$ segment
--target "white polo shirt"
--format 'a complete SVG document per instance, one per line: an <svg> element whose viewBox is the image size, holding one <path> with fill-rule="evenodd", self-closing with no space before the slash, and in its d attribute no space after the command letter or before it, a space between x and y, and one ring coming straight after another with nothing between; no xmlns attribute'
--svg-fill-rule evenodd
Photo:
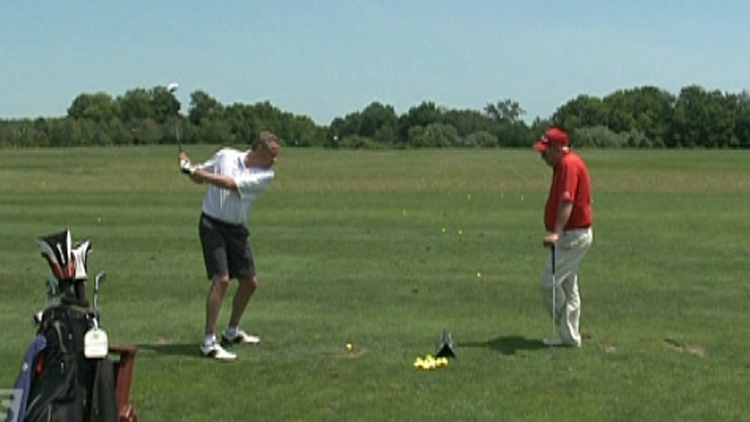
<svg viewBox="0 0 750 422"><path fill-rule="evenodd" d="M259 193L266 189L274 178L274 173L271 168L259 167L247 167L244 162L247 151L240 151L229 148L220 149L212 158L198 167L201 169L216 174L229 176L233 178L238 188L237 192L211 185L207 189L202 208L203 213L215 219L232 224L244 224L249 217L253 203Z"/></svg>

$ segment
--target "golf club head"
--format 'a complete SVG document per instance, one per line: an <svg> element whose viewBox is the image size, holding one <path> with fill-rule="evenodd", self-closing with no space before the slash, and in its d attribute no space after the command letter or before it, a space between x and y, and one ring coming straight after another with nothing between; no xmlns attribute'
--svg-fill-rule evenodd
<svg viewBox="0 0 750 422"><path fill-rule="evenodd" d="M39 311L33 315L32 322L34 326L38 326L41 324L43 317L43 311Z"/></svg>
<svg viewBox="0 0 750 422"><path fill-rule="evenodd" d="M59 280L71 279L75 276L76 266L75 259L71 252L72 248L71 234L69 229L56 233L38 238L37 243L41 253L42 257L46 259L56 279Z"/></svg>
<svg viewBox="0 0 750 422"><path fill-rule="evenodd" d="M105 281L106 275L105 271L101 271L96 275L95 279L94 298L94 309L98 309L98 303L99 291L101 284Z"/></svg>
<svg viewBox="0 0 750 422"><path fill-rule="evenodd" d="M71 252L75 267L75 271L72 278L75 280L86 280L88 276L88 269L87 265L89 256L92 251L92 244L90 240L86 239L73 245Z"/></svg>
<svg viewBox="0 0 750 422"><path fill-rule="evenodd" d="M106 278L106 272L102 270L95 276L95 291L98 291L100 284L104 282Z"/></svg>
<svg viewBox="0 0 750 422"><path fill-rule="evenodd" d="M46 297L46 306L50 306L50 303L54 305L58 304L60 292L59 294L58 282L55 277L50 275L47 279L48 290Z"/></svg>

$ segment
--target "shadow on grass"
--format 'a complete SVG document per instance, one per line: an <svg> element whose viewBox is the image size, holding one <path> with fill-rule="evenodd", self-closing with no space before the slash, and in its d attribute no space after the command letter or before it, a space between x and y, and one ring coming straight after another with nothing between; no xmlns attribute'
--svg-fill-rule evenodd
<svg viewBox="0 0 750 422"><path fill-rule="evenodd" d="M476 341L462 342L458 344L459 347L478 348L486 348L497 351L506 355L514 355L520 350L528 350L530 351L548 348L538 339L530 339L520 336L501 336L496 338L484 341Z"/></svg>
<svg viewBox="0 0 750 422"><path fill-rule="evenodd" d="M173 344L137 344L140 351L149 351L154 352L159 355L191 357L201 358L198 345L195 343L186 343L182 344L177 343Z"/></svg>

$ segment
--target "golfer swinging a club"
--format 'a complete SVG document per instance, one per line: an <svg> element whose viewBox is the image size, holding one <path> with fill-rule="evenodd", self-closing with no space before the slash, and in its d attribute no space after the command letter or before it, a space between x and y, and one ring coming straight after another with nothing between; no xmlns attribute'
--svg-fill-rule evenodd
<svg viewBox="0 0 750 422"><path fill-rule="evenodd" d="M181 151L179 155L180 170L196 183L208 185L199 222L199 232L207 274L211 282L206 304L205 336L199 351L205 356L223 360L234 360L237 356L222 347L216 336L216 325L222 302L231 279L238 278L239 285L234 297L228 327L222 332L222 339L227 342L253 344L260 342L260 338L245 332L239 326L241 318L258 284L254 260L246 224L256 197L269 186L275 176L272 167L276 160L280 147L277 137L269 132L261 132L249 151L240 151L229 148L223 148L207 161L202 164L194 166L185 152Z"/></svg>
<svg viewBox="0 0 750 422"><path fill-rule="evenodd" d="M546 346L567 346L580 347L581 341L579 326L581 304L577 275L580 263L592 244L593 239L590 177L586 166L582 159L569 148L567 132L557 127L552 127L534 144L534 148L541 153L541 157L553 170L552 181L544 213L544 222L547 233L543 240L543 245L551 250L541 278L541 290L548 310L552 316L554 323L559 326L559 335L543 340ZM553 267L552 259L556 260Z"/></svg>

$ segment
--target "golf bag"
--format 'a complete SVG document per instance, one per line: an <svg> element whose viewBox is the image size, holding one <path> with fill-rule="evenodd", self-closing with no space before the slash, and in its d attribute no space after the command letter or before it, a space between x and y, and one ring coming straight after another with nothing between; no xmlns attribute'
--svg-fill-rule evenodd
<svg viewBox="0 0 750 422"><path fill-rule="evenodd" d="M91 358L86 356L85 344L88 333L99 328L99 310L89 307L85 294L86 264L91 242L85 241L71 248L70 231L66 231L42 238L38 242L43 255L48 262L60 284L61 302L43 311L37 334L46 340L46 346L35 356L31 369L30 384L26 396L23 421L28 422L54 421L75 422L117 422L118 416L115 388L114 364L106 356Z"/></svg>
<svg viewBox="0 0 750 422"><path fill-rule="evenodd" d="M36 357L33 367L32 381L27 400L28 405L25 412L25 422L53 421L82 422L117 421L117 407L115 394L114 373L113 363L107 358L89 359L84 355L84 337L87 331L94 327L94 321L99 316L91 310L74 305L64 304L46 309L38 332L46 339L47 345Z"/></svg>

